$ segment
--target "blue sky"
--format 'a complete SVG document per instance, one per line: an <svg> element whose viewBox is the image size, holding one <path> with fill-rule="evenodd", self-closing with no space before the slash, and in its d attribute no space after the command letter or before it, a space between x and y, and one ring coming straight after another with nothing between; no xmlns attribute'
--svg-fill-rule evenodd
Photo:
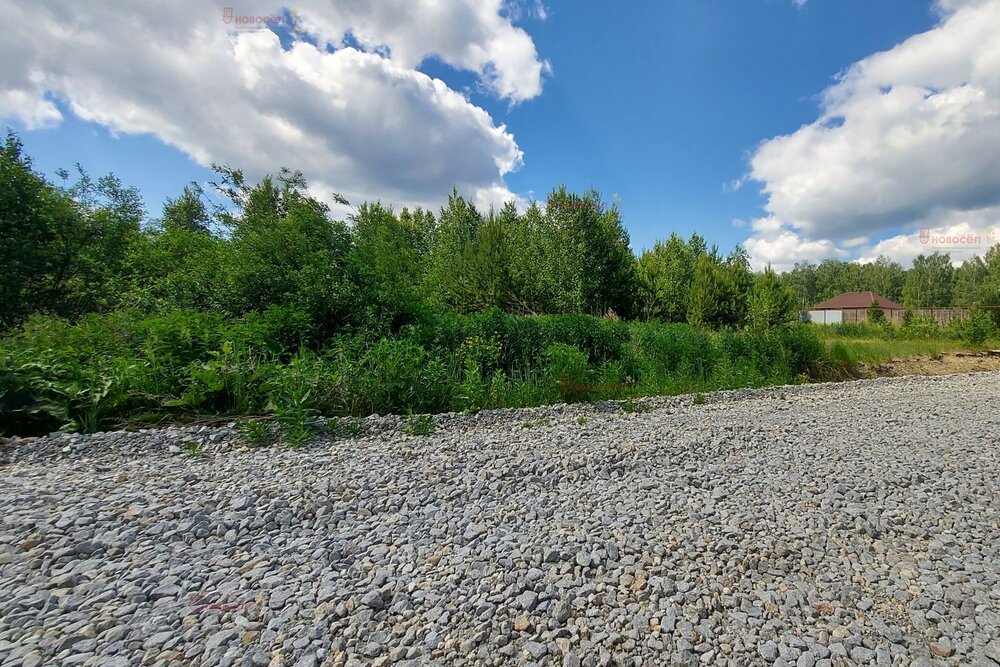
<svg viewBox="0 0 1000 667"><path fill-rule="evenodd" d="M919 228L987 230L998 221L996 118L989 114L1000 97L990 52L975 31L997 35L1000 1L986 0L890 3L853 0L674 0L620 3L452 0L384 0L355 15L321 2L295 5L295 30L234 32L211 3L185 3L154 21L139 14L83 12L71 2L48 13L20 0L13 19L31 28L0 49L14 70L0 78L0 116L21 135L38 168L49 173L78 161L94 175L111 171L141 190L152 215L188 181L210 181L212 160L245 167L251 178L284 165L302 169L320 194L336 189L354 200L378 197L393 204L439 204L453 184L485 206L512 197L524 203L563 183L577 192L595 186L608 202L616 194L636 252L675 231L686 236L696 231L725 250L744 242L758 266L831 256L866 261L884 253L906 263L921 248L915 239ZM234 8L237 16L275 15L281 7L258 3ZM81 36L79 47L55 37L66 28ZM104 40L105 49L83 49L86 41ZM956 177L948 159L969 166Z"/></svg>

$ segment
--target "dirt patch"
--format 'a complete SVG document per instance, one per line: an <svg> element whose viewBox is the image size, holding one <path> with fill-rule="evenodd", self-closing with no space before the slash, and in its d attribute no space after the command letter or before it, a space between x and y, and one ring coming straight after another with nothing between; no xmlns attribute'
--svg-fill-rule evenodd
<svg viewBox="0 0 1000 667"><path fill-rule="evenodd" d="M878 364L860 364L860 370L867 377L892 377L914 375L941 375L985 371L1000 371L1000 350L985 350L976 352L950 352L929 356L919 356L903 359L898 359Z"/></svg>

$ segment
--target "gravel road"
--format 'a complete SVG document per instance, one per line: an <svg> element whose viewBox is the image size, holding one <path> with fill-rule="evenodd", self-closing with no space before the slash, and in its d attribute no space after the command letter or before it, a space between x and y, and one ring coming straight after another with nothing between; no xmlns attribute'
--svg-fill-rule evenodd
<svg viewBox="0 0 1000 667"><path fill-rule="evenodd" d="M248 450L228 428L171 429L6 442L0 457L0 665L340 665L345 664L744 665L1000 665L1000 372L739 391L641 402L647 410L627 413L613 403L438 416L434 433L424 437L403 434L397 417L368 418L357 438L325 439L301 449ZM188 457L183 445L202 441L201 454Z"/></svg>

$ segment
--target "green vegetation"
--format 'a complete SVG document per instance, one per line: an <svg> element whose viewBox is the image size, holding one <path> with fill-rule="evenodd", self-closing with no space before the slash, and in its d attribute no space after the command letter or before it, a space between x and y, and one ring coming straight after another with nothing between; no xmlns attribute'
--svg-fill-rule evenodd
<svg viewBox="0 0 1000 667"><path fill-rule="evenodd" d="M1000 243L987 250L982 257L975 256L956 268L947 253L936 252L917 256L909 270L883 256L867 264L828 259L818 264L807 262L796 263L794 269L780 276L780 282L793 292L796 308L804 309L845 292L873 291L909 308L986 306L995 323L1000 325Z"/></svg>
<svg viewBox="0 0 1000 667"><path fill-rule="evenodd" d="M242 437L246 444L256 448L268 446L274 442L274 432L269 421L263 420L242 420L236 424L237 431Z"/></svg>
<svg viewBox="0 0 1000 667"><path fill-rule="evenodd" d="M908 313L901 326L895 326L885 321L821 326L816 327L817 334L822 338L827 349L826 356L830 369L851 370L860 363L878 364L897 359L920 356L935 356L948 352L1000 346L1000 331L989 313L979 310L966 320L954 320L946 325L940 325L931 318L921 317Z"/></svg>
<svg viewBox="0 0 1000 667"><path fill-rule="evenodd" d="M809 325L792 325L761 331L711 331L684 324L628 323L581 315L520 317L493 310L474 315L432 314L392 336L373 340L363 335L336 335L320 348L292 346L276 348L272 311L227 320L212 313L177 311L162 315L144 315L131 311L88 315L75 324L48 316L34 316L0 343L6 399L13 403L3 414L4 424L13 432L45 432L66 424L85 432L124 425L189 421L205 415L270 415L270 420L241 421L240 432L249 443L259 446L278 436L290 444L302 444L319 426L320 416L361 416L373 413L411 413L537 405L568 400L591 400L792 382L822 359L822 345ZM361 428L359 421L332 426L350 436Z"/></svg>
<svg viewBox="0 0 1000 667"><path fill-rule="evenodd" d="M619 406L623 413L630 414L646 412L649 409L644 405L634 400L634 399L630 397L620 402Z"/></svg>
<svg viewBox="0 0 1000 667"><path fill-rule="evenodd" d="M867 309L867 317L866 321L870 324L875 325L880 325L886 322L886 316L882 307L878 304L877 300L873 300Z"/></svg>
<svg viewBox="0 0 1000 667"><path fill-rule="evenodd" d="M793 323L797 303L785 280L770 271L754 274L741 247L724 257L696 235L685 241L674 235L635 258L617 207L604 207L597 192L576 195L558 187L543 207L533 204L521 213L512 204L484 214L454 191L439 214L360 203L346 222L332 218L328 207L310 196L301 174L286 170L251 185L239 170L216 166L224 207L210 207L203 191L192 185L166 204L159 219L149 220L138 193L109 175L94 182L82 170L75 185L55 186L34 170L13 133L0 152L0 433L37 434L60 428L85 431L232 416L248 445L304 444L321 431L336 438L360 435L360 417L375 413L418 414L636 397L793 382L821 374L828 361L816 327ZM962 339L985 341L995 332L989 317L970 322ZM996 252L976 278L976 291L988 293ZM434 423L419 416L406 423L417 434Z"/></svg>
<svg viewBox="0 0 1000 667"><path fill-rule="evenodd" d="M527 420L522 423L522 428L527 429L541 427L546 427L551 425L550 420L546 417L542 417L532 420Z"/></svg>
<svg viewBox="0 0 1000 667"><path fill-rule="evenodd" d="M426 436L431 434L434 430L435 426L432 415L416 415L408 418L404 421L403 428L404 432L413 436Z"/></svg>

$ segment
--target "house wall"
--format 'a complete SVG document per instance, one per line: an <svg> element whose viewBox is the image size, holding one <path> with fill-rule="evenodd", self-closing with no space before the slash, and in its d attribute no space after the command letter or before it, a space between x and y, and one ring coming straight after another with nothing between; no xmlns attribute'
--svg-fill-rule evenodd
<svg viewBox="0 0 1000 667"><path fill-rule="evenodd" d="M961 308L920 308L922 309L911 309L915 316L930 317L940 324L946 324L952 320L967 318L970 314L969 310ZM863 322L867 321L867 309L844 309L843 318L844 323ZM906 310L884 310L887 320L894 324L899 325L903 323Z"/></svg>
<svg viewBox="0 0 1000 667"><path fill-rule="evenodd" d="M812 310L803 312L800 319L805 322L811 322L819 324L861 323L867 321L867 308L851 308L838 310ZM925 317L932 317L938 324L946 324L952 320L967 318L970 314L969 309L957 308L924 308L920 309L912 309L914 314ZM883 310L888 321L897 325L902 325L906 310Z"/></svg>
<svg viewBox="0 0 1000 667"><path fill-rule="evenodd" d="M842 320L842 310L811 310L802 313L802 321L807 322L812 322L818 324L840 324Z"/></svg>

